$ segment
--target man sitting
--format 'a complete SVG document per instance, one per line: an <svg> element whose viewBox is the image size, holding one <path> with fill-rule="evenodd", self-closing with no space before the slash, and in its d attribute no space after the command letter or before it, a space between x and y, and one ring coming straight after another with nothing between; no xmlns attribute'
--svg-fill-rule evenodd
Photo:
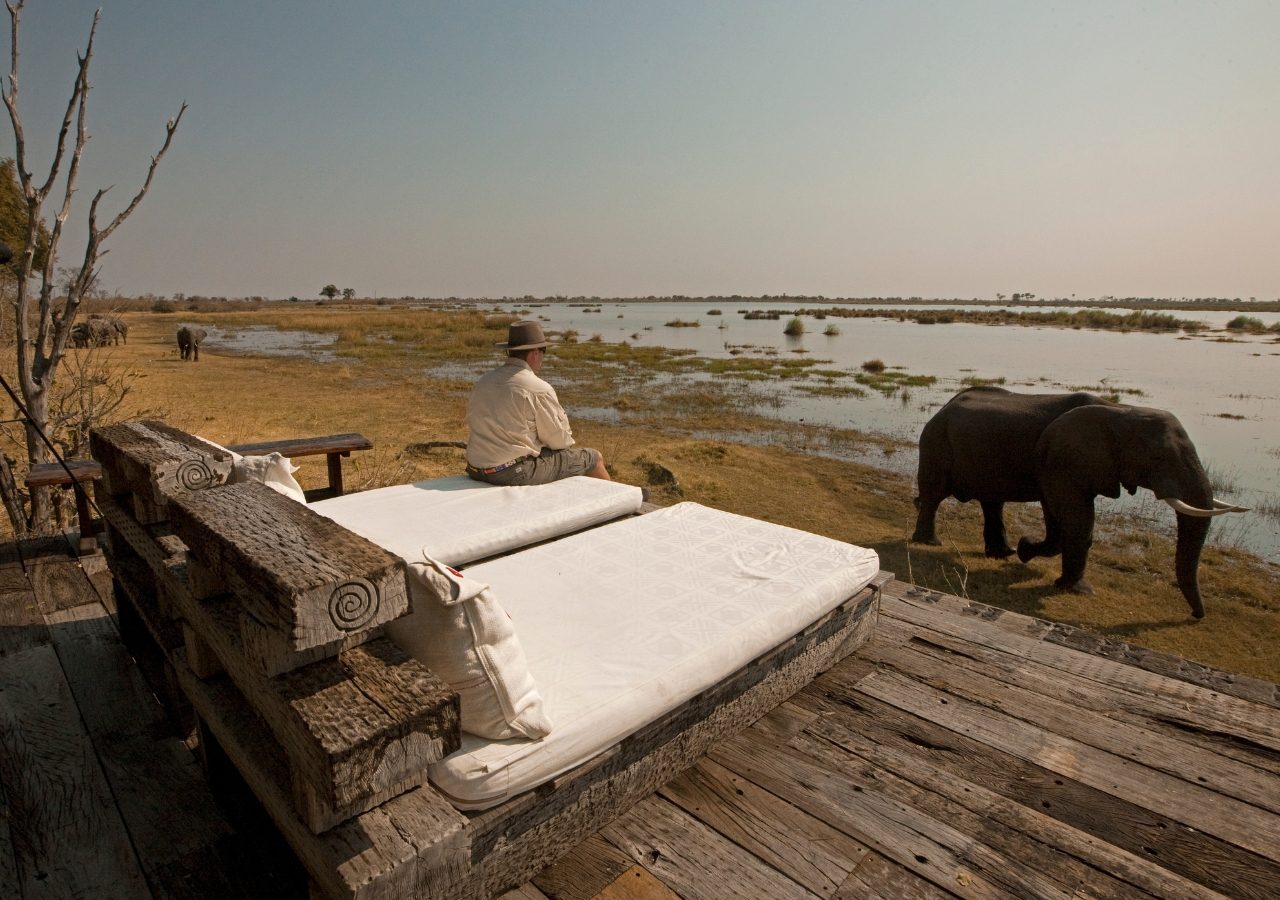
<svg viewBox="0 0 1280 900"><path fill-rule="evenodd" d="M568 420L553 388L538 376L548 343L538 321L518 321L509 326L508 340L495 346L507 349L508 356L503 365L479 378L469 399L467 420L470 431L466 455L468 476L475 480L503 486L544 484L580 474L611 481L602 454L594 449L573 447L574 442Z"/></svg>

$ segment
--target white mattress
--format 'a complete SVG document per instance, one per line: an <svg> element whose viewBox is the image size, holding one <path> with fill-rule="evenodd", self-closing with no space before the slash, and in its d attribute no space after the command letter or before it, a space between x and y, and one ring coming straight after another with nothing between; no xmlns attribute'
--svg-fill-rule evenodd
<svg viewBox="0 0 1280 900"><path fill-rule="evenodd" d="M424 554L454 567L640 511L642 500L641 488L582 476L537 486L501 487L475 481L463 475L343 495L309 504L312 509L408 561L420 561Z"/></svg>
<svg viewBox="0 0 1280 900"><path fill-rule="evenodd" d="M803 629L860 590L879 570L875 551L781 526L684 502L643 516L630 518L467 569L468 576L489 584L511 617L554 728L544 739L493 741L464 734L460 750L430 767L429 779L461 808L485 808L529 789L585 761L714 684Z"/></svg>

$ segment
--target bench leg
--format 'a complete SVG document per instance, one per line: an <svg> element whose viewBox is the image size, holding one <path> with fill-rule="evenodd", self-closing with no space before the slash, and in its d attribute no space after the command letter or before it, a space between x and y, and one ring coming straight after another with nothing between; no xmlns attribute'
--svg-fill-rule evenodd
<svg viewBox="0 0 1280 900"><path fill-rule="evenodd" d="M349 451L340 453L336 452L326 454L329 483L330 490L335 497L343 495L344 491L341 457L349 455Z"/></svg>
<svg viewBox="0 0 1280 900"><path fill-rule="evenodd" d="M94 552L97 548L96 536L86 490L82 485L74 485L73 490L76 504L78 523L80 533L79 550L80 555L85 555Z"/></svg>

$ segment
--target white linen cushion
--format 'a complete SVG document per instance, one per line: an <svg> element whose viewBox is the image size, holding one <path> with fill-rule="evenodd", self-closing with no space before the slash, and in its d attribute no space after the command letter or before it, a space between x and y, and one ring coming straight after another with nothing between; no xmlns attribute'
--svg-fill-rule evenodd
<svg viewBox="0 0 1280 900"><path fill-rule="evenodd" d="M204 437L193 435L195 439L217 450L231 454L233 465L227 484L244 483L254 481L265 484L280 493L303 504L307 503L305 493L292 474L299 469L288 458L277 452L265 455L245 456Z"/></svg>
<svg viewBox="0 0 1280 900"><path fill-rule="evenodd" d="M454 476L350 494L311 503L312 509L411 563L429 557L454 567L640 511L642 492L638 487L581 476L542 485L502 487L477 482L465 476Z"/></svg>
<svg viewBox="0 0 1280 900"><path fill-rule="evenodd" d="M495 739L518 737L540 738L552 730L511 621L487 584L457 572L434 560L410 564L411 613L388 623L389 634L398 644L453 687L460 695L461 729L472 734Z"/></svg>
<svg viewBox="0 0 1280 900"><path fill-rule="evenodd" d="M534 787L585 761L748 664L856 594L879 570L875 551L789 528L684 502L643 516L629 518L469 568L467 575L489 583L505 600L555 730L538 742L519 740L490 741L464 735L460 751L429 767L429 779L460 808L485 808Z"/></svg>
<svg viewBox="0 0 1280 900"><path fill-rule="evenodd" d="M229 450L233 458L233 468L228 484L252 482L263 483L274 490L301 503L306 504L306 498L302 488L292 475L299 468L277 451L266 455L244 456Z"/></svg>

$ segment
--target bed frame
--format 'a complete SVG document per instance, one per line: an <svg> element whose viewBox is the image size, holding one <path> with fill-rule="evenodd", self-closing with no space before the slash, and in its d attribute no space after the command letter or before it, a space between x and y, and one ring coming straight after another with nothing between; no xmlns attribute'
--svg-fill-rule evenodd
<svg viewBox="0 0 1280 900"><path fill-rule="evenodd" d="M93 455L103 470L95 495L106 526L107 550L123 622L135 619L162 653L183 697L194 709L202 748L231 760L312 877L313 893L336 898L485 897L518 885L697 760L711 744L747 726L867 640L877 619L881 586L893 576L885 573L814 624L675 710L551 782L482 812L460 812L426 782L426 767L458 748L460 738L457 694L383 635L385 623L409 610L403 561L262 484L227 485L231 457L161 422L130 422L99 429L90 436Z"/></svg>

